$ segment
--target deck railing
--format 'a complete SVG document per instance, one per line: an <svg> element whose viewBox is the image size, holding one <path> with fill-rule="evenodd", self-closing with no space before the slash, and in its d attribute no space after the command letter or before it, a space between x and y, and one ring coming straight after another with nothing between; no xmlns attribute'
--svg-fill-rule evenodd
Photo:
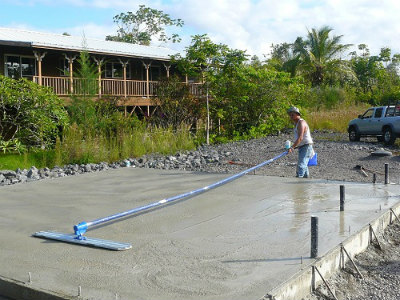
<svg viewBox="0 0 400 300"><path fill-rule="evenodd" d="M51 87L58 96L67 96L73 94L80 95L84 91L90 89L95 95L125 97L151 97L156 96L156 92L158 81L127 80L125 81L121 79L108 79L102 78L99 85L98 80L92 80L90 81L78 78L73 78L71 82L71 77L56 77L42 76L42 86ZM189 83L190 92L196 96L202 96L202 84L198 83ZM34 75L33 81L39 84L39 77Z"/></svg>

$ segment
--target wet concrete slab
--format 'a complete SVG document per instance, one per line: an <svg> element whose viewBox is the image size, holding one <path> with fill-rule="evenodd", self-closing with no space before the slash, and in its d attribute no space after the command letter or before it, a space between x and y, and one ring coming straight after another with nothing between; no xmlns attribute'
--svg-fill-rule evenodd
<svg viewBox="0 0 400 300"><path fill-rule="evenodd" d="M4 187L0 188L0 276L27 283L29 271L33 280L30 287L52 291L69 296L76 296L80 285L83 299L117 299L139 299L258 299L310 263L310 215L319 216L319 256L323 254L398 202L398 185L362 184L303 179L249 175L204 194L157 209L89 230L86 236L131 243L132 249L124 251L110 251L31 237L34 232L44 230L72 233L72 226L82 221L88 221L127 210L208 185L230 175L128 168ZM339 212L339 184L344 184L346 189L345 212Z"/></svg>

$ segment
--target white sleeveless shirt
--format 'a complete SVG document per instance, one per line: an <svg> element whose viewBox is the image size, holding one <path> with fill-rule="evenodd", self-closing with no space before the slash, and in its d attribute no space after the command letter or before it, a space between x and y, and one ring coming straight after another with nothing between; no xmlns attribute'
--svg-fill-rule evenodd
<svg viewBox="0 0 400 300"><path fill-rule="evenodd" d="M294 140L297 140L299 135L298 134L298 126L299 122L303 121L305 122L306 130L305 134L303 135L303 139L298 146L299 147L300 147L307 144L313 144L313 141L311 136L309 127L305 120L303 119L299 119L299 120L296 124L296 125L294 129Z"/></svg>

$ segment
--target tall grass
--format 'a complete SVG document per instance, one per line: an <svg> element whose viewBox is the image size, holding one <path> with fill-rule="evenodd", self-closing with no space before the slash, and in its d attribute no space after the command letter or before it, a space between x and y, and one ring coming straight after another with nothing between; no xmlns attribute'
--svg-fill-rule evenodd
<svg viewBox="0 0 400 300"><path fill-rule="evenodd" d="M54 148L46 151L42 150L21 154L4 154L0 155L0 169L9 169L14 170L18 168L29 168L33 166L40 168L47 167L62 166L66 164L80 164L106 162L109 163L128 158L137 157L150 153L171 154L175 153L180 150L189 150L195 148L194 139L189 131L184 127L174 131L172 128L148 128L143 126L125 129L114 135L104 134L92 132L88 132L80 127L73 125L65 131L62 140L58 138Z"/></svg>
<svg viewBox="0 0 400 300"><path fill-rule="evenodd" d="M189 150L195 147L194 140L188 130L183 127L176 131L171 128L147 128L143 126L122 129L113 135L83 131L79 126L71 126L65 133L62 142L57 141L55 149L56 157L64 163L83 163L112 162L131 157L138 157L144 154L152 153L171 154L181 150Z"/></svg>
<svg viewBox="0 0 400 300"><path fill-rule="evenodd" d="M46 167L54 165L55 159L55 154L54 150L38 150L27 153L29 152L22 153L24 154L12 153L0 154L0 170L16 170L17 168L24 169L28 169L33 166L40 168Z"/></svg>
<svg viewBox="0 0 400 300"><path fill-rule="evenodd" d="M358 115L363 113L369 106L365 104L358 104L360 105L340 106L329 109L322 109L310 111L307 115L307 122L309 125L311 130L330 130L343 133L347 132L347 128L349 121L357 117Z"/></svg>

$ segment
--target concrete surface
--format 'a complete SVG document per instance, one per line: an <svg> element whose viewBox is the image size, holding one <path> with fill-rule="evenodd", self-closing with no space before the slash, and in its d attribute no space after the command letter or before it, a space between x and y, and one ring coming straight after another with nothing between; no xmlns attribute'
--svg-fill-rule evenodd
<svg viewBox="0 0 400 300"><path fill-rule="evenodd" d="M95 219L143 205L207 185L228 176L221 174L197 174L187 172L124 168L102 172L12 186L1 187L0 200L0 276L23 282L28 282L28 271L32 274L31 288L48 290L71 297L77 295L79 285L84 299L117 299L139 299L258 299L310 263L310 215L319 216L320 244L319 255L324 254L398 201L398 186L347 183L316 180L248 175L219 188L187 200L90 230L86 236L132 243L132 250L116 252L39 239L30 236L36 231L49 230L71 233L74 224ZM346 212L339 213L339 184L346 185Z"/></svg>

